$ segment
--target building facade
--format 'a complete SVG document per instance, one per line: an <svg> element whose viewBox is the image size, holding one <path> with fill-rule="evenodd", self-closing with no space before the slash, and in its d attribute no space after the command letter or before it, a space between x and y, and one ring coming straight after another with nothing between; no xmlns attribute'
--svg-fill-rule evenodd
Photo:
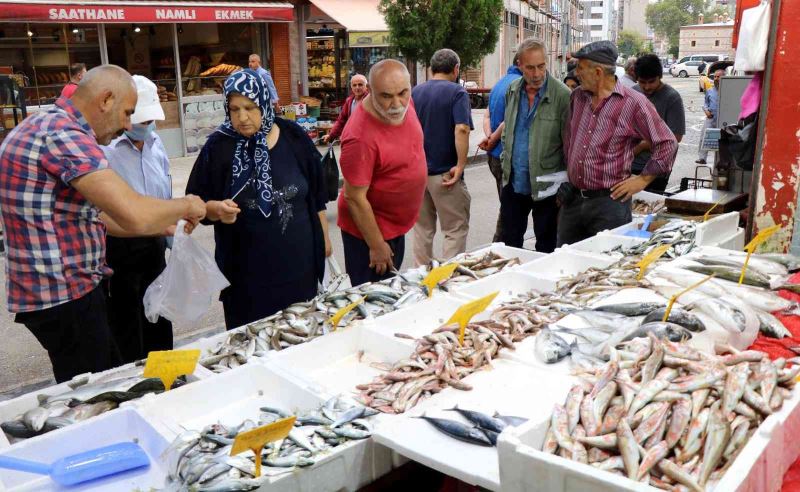
<svg viewBox="0 0 800 492"><path fill-rule="evenodd" d="M581 0L587 15L587 23L589 27L589 41L611 40L609 41L616 42L618 30L618 23L616 20L616 10L615 0Z"/></svg>
<svg viewBox="0 0 800 492"><path fill-rule="evenodd" d="M685 26L681 27L680 31L679 46L679 58L696 54L718 54L726 56L733 59L735 55L735 51L732 45L733 21L727 22L718 22Z"/></svg>
<svg viewBox="0 0 800 492"><path fill-rule="evenodd" d="M618 27L620 31L624 30L636 32L648 41L652 40L646 21L645 12L649 3L648 0L619 0L618 13Z"/></svg>

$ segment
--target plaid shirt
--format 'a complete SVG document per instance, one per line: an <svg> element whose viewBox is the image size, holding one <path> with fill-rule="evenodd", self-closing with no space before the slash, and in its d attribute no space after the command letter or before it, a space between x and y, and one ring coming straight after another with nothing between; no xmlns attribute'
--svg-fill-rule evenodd
<svg viewBox="0 0 800 492"><path fill-rule="evenodd" d="M651 142L651 156L641 175L669 175L676 156L678 146L674 135L645 95L623 85L618 80L614 91L593 110L591 93L579 88L572 92L570 114L564 146L567 152L568 173L570 182L578 188L587 190L608 189L631 175L631 166L634 159L633 149L643 140Z"/></svg>
<svg viewBox="0 0 800 492"><path fill-rule="evenodd" d="M61 97L52 109L30 116L9 134L0 148L0 209L7 252L6 270L8 305L9 312L38 311L80 298L92 291L111 271L105 264L105 225L100 221L99 210L68 184L74 179L88 173L108 168L108 164L92 130L83 116L68 99Z"/></svg>

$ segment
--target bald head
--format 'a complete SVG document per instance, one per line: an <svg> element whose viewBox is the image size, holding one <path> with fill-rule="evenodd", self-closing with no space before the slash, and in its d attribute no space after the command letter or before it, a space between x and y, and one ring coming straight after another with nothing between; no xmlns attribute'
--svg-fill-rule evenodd
<svg viewBox="0 0 800 492"><path fill-rule="evenodd" d="M137 100L137 94L133 79L127 71L115 65L101 65L86 72L71 99L73 103L86 119L95 134L97 141L102 145L106 145L115 138L131 128L130 117L134 112Z"/></svg>
<svg viewBox="0 0 800 492"><path fill-rule="evenodd" d="M261 57L257 54L251 54L248 58L248 67L253 70L257 70L261 65Z"/></svg>
<svg viewBox="0 0 800 492"><path fill-rule="evenodd" d="M410 75L405 65L397 60L391 59L386 59L374 65L369 72L369 79L371 106L377 116L385 122L392 125L399 125L403 123L411 96Z"/></svg>

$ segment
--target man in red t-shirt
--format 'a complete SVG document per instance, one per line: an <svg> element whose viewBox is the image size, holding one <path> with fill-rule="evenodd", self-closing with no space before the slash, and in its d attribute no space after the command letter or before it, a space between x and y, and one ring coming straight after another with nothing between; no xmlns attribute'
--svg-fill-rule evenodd
<svg viewBox="0 0 800 492"><path fill-rule="evenodd" d="M343 133L340 162L344 185L338 201L339 216L338 224L341 229L345 258L345 267L353 285L389 277L393 268L400 268L404 254L405 235L413 226L417 219L427 181L427 169L422 128L414 110L409 111L411 95L410 76L405 66L397 60L386 59L373 66L369 74L370 93L354 111Z"/></svg>
<svg viewBox="0 0 800 492"><path fill-rule="evenodd" d="M87 71L85 63L75 63L70 66L70 80L62 90L61 97L70 98L77 88Z"/></svg>

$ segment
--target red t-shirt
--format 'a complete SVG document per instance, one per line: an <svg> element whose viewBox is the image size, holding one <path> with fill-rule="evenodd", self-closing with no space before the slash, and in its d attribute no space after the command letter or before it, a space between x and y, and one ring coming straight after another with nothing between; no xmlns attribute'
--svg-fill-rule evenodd
<svg viewBox="0 0 800 492"><path fill-rule="evenodd" d="M70 98L78 87L77 84L73 83L74 82L70 82L62 89L61 96L61 97Z"/></svg>
<svg viewBox="0 0 800 492"><path fill-rule="evenodd" d="M411 102L402 125L394 126L382 122L365 110L362 105L358 105L346 125L342 136L340 163L342 175L353 186L370 186L367 195L379 228L385 240L393 239L408 232L416 223L427 181L427 166L425 157L423 131ZM338 200L338 226L346 232L363 240L362 235L350 214L342 192Z"/></svg>

